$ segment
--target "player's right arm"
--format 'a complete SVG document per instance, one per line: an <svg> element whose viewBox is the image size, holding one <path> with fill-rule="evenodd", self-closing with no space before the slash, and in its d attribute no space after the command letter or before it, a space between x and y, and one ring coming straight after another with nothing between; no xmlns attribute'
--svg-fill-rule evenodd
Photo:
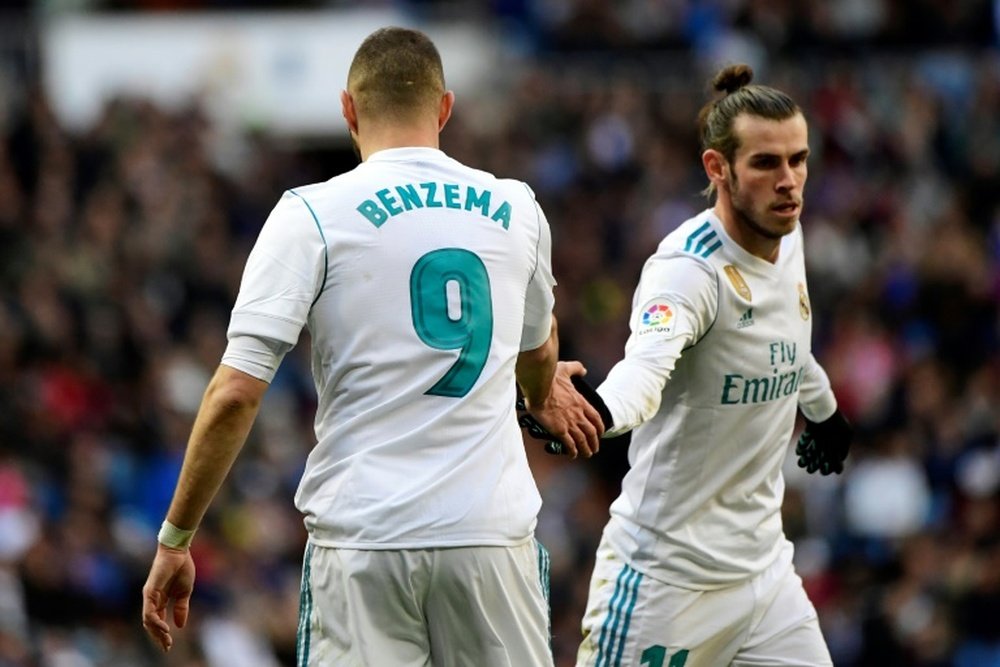
<svg viewBox="0 0 1000 667"><path fill-rule="evenodd" d="M718 309L718 281L716 273L708 264L687 255L674 255L665 257L654 256L645 266L634 298L630 327L632 332L626 346L624 358L615 365L597 391L605 403L612 417L614 426L604 436L611 437L628 432L654 416L659 409L664 387L683 351L696 343L711 327Z"/></svg>
<svg viewBox="0 0 1000 667"><path fill-rule="evenodd" d="M534 349L523 351L518 355L515 370L517 381L525 398L525 408L548 432L552 439L563 444L568 454L575 458L579 452L587 458L597 452L603 429L603 423L598 412L574 390L569 376L586 374L586 369L578 362L563 363L567 373L556 374L558 355L558 337L556 320L552 315L550 335L544 344Z"/></svg>

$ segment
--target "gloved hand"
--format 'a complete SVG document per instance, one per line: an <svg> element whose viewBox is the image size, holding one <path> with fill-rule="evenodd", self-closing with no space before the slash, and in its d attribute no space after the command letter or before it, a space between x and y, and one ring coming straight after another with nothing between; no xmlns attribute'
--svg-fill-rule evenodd
<svg viewBox="0 0 1000 667"><path fill-rule="evenodd" d="M817 423L806 419L806 425L798 440L795 452L798 456L798 465L810 473L818 471L824 476L832 473L839 474L844 470L844 464L853 436L853 428L838 409L829 419Z"/></svg>
<svg viewBox="0 0 1000 667"><path fill-rule="evenodd" d="M546 441L545 448L546 453L558 455L564 453L563 444L553 439L552 435L526 410L524 398L519 395L515 406L518 413L518 425L527 430L528 434L534 438ZM593 387L580 375L573 375L571 380L576 391L580 393L585 400L599 412L606 432L613 427L613 420L609 410L603 400Z"/></svg>

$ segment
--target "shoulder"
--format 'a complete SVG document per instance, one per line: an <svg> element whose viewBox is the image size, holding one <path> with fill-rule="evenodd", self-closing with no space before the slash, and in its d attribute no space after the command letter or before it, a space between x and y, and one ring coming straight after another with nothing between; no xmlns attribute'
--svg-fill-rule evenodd
<svg viewBox="0 0 1000 667"><path fill-rule="evenodd" d="M523 181L512 178L499 177L491 172L470 166L447 155L445 159L451 164L450 169L455 172L455 177L475 188L489 192L492 199L496 201L506 201L517 210L522 210L526 213L537 204L534 191ZM530 216L536 215L532 209Z"/></svg>
<svg viewBox="0 0 1000 667"><path fill-rule="evenodd" d="M349 171L323 181L304 184L293 187L286 191L283 198L291 197L300 199L311 204L356 196L359 191L372 176L370 169L366 169L364 163Z"/></svg>
<svg viewBox="0 0 1000 667"><path fill-rule="evenodd" d="M490 174L490 176L496 184L497 190L504 193L510 199L534 205L537 201L535 194L531 187L523 181L511 178L498 178Z"/></svg>
<svg viewBox="0 0 1000 667"><path fill-rule="evenodd" d="M520 180L512 178L500 177L489 171L471 166L457 160L450 155L445 158L452 164L453 168L462 172L463 179L489 189L497 194L501 194L507 199L513 202L515 200L520 201L529 200L534 201L535 197L534 193L526 183Z"/></svg>
<svg viewBox="0 0 1000 667"><path fill-rule="evenodd" d="M710 238L699 250L698 245L706 234L713 230L714 219L702 213L686 221L661 241L657 249L647 260L642 270L637 298L648 299L662 294L693 304L700 304L710 310L717 301L719 286L718 268L713 261L713 253L706 253L704 249L712 247Z"/></svg>
<svg viewBox="0 0 1000 667"><path fill-rule="evenodd" d="M692 272L714 281L717 271L712 259L722 247L723 242L718 229L719 223L709 209L684 222L662 240L654 254L649 259L647 264L666 268L679 273Z"/></svg>
<svg viewBox="0 0 1000 667"><path fill-rule="evenodd" d="M386 188L385 172L379 165L363 163L351 170L321 182L310 183L290 188L283 196L278 207L284 206L287 211L303 215L312 222L324 228L341 228L349 220L355 218L362 221L367 218L371 221L370 211L382 207L382 195L392 196Z"/></svg>
<svg viewBox="0 0 1000 667"><path fill-rule="evenodd" d="M684 222L661 242L659 251L670 249L700 260L706 260L718 256L720 250L724 247L723 234L721 230L721 224L709 208L708 209Z"/></svg>
<svg viewBox="0 0 1000 667"><path fill-rule="evenodd" d="M682 294L692 295L707 292L715 295L718 284L718 273L716 267L707 259L682 251L684 250L662 245L646 262L642 271L641 282L648 287L658 286L659 288Z"/></svg>
<svg viewBox="0 0 1000 667"><path fill-rule="evenodd" d="M515 210L515 214L529 220L536 221L539 225L543 223L547 224L545 216L540 205L537 200L534 192L527 183L516 179L505 178L496 180L499 191L503 193L502 197L511 203Z"/></svg>

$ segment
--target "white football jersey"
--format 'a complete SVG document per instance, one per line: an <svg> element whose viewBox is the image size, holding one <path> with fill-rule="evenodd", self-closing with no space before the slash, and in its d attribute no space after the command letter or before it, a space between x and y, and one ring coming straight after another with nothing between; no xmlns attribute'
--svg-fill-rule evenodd
<svg viewBox="0 0 1000 667"><path fill-rule="evenodd" d="M612 546L636 569L668 583L688 588L707 589L734 583L763 571L777 556L785 542L780 512L784 489L781 468L793 429L798 404L810 419L825 420L837 408L827 376L811 354L812 313L807 290L800 226L783 238L775 264L753 256L730 238L711 208L689 220L665 238L644 267L635 295L625 358L614 367L598 391L610 407L617 433L636 425L629 451L630 469L624 479L620 496L614 501L606 533Z"/></svg>
<svg viewBox="0 0 1000 667"><path fill-rule="evenodd" d="M312 368L318 396L315 426L318 443L309 455L295 501L304 516L312 541L322 546L373 549L474 545L517 545L531 537L541 500L531 475L514 411L516 357L520 351L539 347L549 337L553 302L549 227L528 186L472 169L431 148L399 148L377 152L351 172L285 193L268 219L249 258L228 332L231 340L247 336L294 345L304 325L312 335ZM223 362L254 374L254 367L228 351Z"/></svg>

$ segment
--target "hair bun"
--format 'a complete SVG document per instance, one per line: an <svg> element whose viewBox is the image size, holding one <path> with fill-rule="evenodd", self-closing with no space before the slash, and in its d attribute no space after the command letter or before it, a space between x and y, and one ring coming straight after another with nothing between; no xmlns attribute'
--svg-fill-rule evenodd
<svg viewBox="0 0 1000 667"><path fill-rule="evenodd" d="M750 83L753 77L753 70L748 64L734 64L723 68L714 78L712 84L714 89L728 95L736 91Z"/></svg>

